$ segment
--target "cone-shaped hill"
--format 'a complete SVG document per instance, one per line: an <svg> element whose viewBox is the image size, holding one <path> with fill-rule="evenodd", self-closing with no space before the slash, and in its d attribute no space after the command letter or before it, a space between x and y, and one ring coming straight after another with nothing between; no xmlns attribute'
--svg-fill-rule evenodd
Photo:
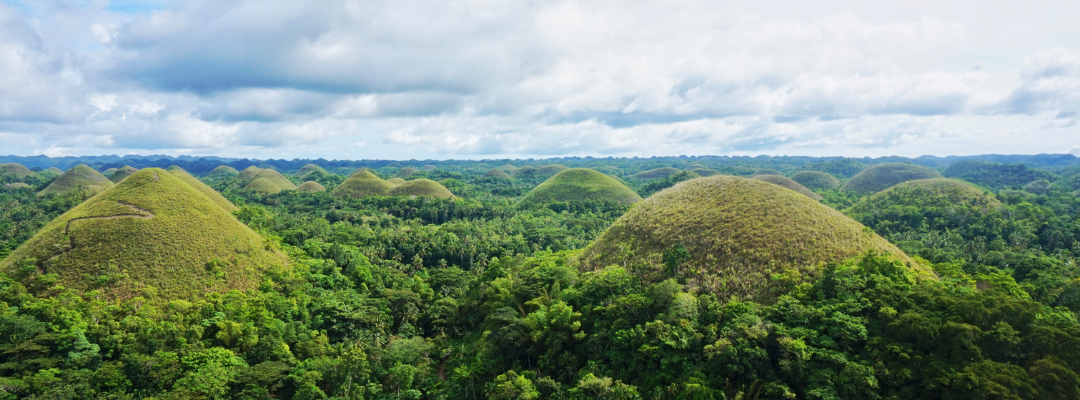
<svg viewBox="0 0 1080 400"><path fill-rule="evenodd" d="M283 190L295 190L297 186L280 173L271 169L263 169L253 176L252 180L265 179L271 182Z"/></svg>
<svg viewBox="0 0 1080 400"><path fill-rule="evenodd" d="M155 292L160 300L197 298L208 292L223 292L233 289L250 289L258 286L261 269L285 267L287 260L282 254L268 250L262 238L198 191L164 170L150 167L130 176L120 184L82 203L54 220L0 263L0 271L28 282L40 274L58 274L60 285L81 290L100 290L109 299L124 299ZM37 267L27 276L24 266L32 262Z"/></svg>
<svg viewBox="0 0 1080 400"><path fill-rule="evenodd" d="M483 177L488 178L492 178L508 180L512 179L511 175L500 169L491 169L484 174Z"/></svg>
<svg viewBox="0 0 1080 400"><path fill-rule="evenodd" d="M373 196L386 196L394 185L382 179L365 169L360 169L330 192L332 196L343 197L359 198Z"/></svg>
<svg viewBox="0 0 1080 400"><path fill-rule="evenodd" d="M303 192L310 193L323 192L327 189L322 185L316 182L312 181L307 181L298 186L296 190Z"/></svg>
<svg viewBox="0 0 1080 400"><path fill-rule="evenodd" d="M939 178L943 177L937 172L923 166L908 164L891 163L875 165L866 169L856 175L840 188L840 190L868 194L876 193L900 183L913 180Z"/></svg>
<svg viewBox="0 0 1080 400"><path fill-rule="evenodd" d="M752 179L771 183L797 192L815 200L821 200L823 197L815 193L802 185L791 179L780 175L757 175Z"/></svg>
<svg viewBox="0 0 1080 400"><path fill-rule="evenodd" d="M397 177L392 178L388 179L385 181L394 185L399 185L405 183L406 181L405 179Z"/></svg>
<svg viewBox="0 0 1080 400"><path fill-rule="evenodd" d="M239 209L218 192L198 179L191 175L186 171L179 167L174 165L169 167L167 171L174 176L198 191L228 212L232 212Z"/></svg>
<svg viewBox="0 0 1080 400"><path fill-rule="evenodd" d="M48 186L37 194L41 196L54 193L63 193L74 190L85 190L98 191L112 187L116 185L99 172L85 165L80 164L69 170L55 180Z"/></svg>
<svg viewBox="0 0 1080 400"><path fill-rule="evenodd" d="M415 179L393 187L388 191L390 196L426 197L447 198L454 198L454 195L442 185L435 181L428 179Z"/></svg>
<svg viewBox="0 0 1080 400"><path fill-rule="evenodd" d="M255 166L250 166L239 172L238 173L239 178L244 181L249 181L253 180L255 175L259 173L259 172L263 170Z"/></svg>
<svg viewBox="0 0 1080 400"><path fill-rule="evenodd" d="M295 175L297 178L302 179L313 173L329 174L326 170L319 166L314 164L308 164L300 168L300 169Z"/></svg>
<svg viewBox="0 0 1080 400"><path fill-rule="evenodd" d="M14 163L9 163L7 164L0 164L0 182L21 182L30 179L36 178L37 174L22 165Z"/></svg>
<svg viewBox="0 0 1080 400"><path fill-rule="evenodd" d="M139 170L130 166L124 166L124 167L117 169L111 174L105 174L109 177L107 178L114 183L118 183L127 177L137 172Z"/></svg>
<svg viewBox="0 0 1080 400"><path fill-rule="evenodd" d="M419 170L415 168L411 167L405 167L398 170L394 175L394 177L405 178L412 176L419 172Z"/></svg>
<svg viewBox="0 0 1080 400"><path fill-rule="evenodd" d="M791 176L792 180L811 190L830 190L835 189L841 186L841 182L835 177L827 173L816 171L800 171Z"/></svg>
<svg viewBox="0 0 1080 400"><path fill-rule="evenodd" d="M559 172L568 169L567 167L559 164L551 164L538 168L536 172L539 177L547 178L553 176Z"/></svg>
<svg viewBox="0 0 1080 400"><path fill-rule="evenodd" d="M245 189L253 191L261 195L271 195L276 194L282 191L281 188L272 182L264 178L259 178L253 180L245 186Z"/></svg>
<svg viewBox="0 0 1080 400"><path fill-rule="evenodd" d="M652 196L634 206L582 252L578 259L585 270L594 270L613 265L635 264L641 267L642 278L654 282L673 276L676 268L680 277L687 278L690 286L717 293L723 298L734 296L764 301L773 299L770 276L786 271L812 273L818 263L840 261L872 250L889 254L913 267L912 260L890 243L839 212L805 196L770 183L739 177L722 175L685 181Z"/></svg>
<svg viewBox="0 0 1080 400"><path fill-rule="evenodd" d="M984 210L1001 208L1002 204L990 193L970 183L956 179L942 178L915 180L902 183L866 198L844 211L849 215L882 212L894 206L907 207L917 207L921 209L936 208L943 208L948 209L963 206ZM956 213L949 213L952 217Z"/></svg>
<svg viewBox="0 0 1080 400"><path fill-rule="evenodd" d="M536 187L523 197L519 203L523 205L534 204L541 204L555 201L562 202L571 202L595 200L606 200L627 205L636 203L642 199L638 194L614 178L591 169L576 168L561 171Z"/></svg>
<svg viewBox="0 0 1080 400"><path fill-rule="evenodd" d="M678 169L671 167L663 167L640 172L633 175L634 178L639 179L649 180L654 179L663 179L682 171Z"/></svg>
<svg viewBox="0 0 1080 400"><path fill-rule="evenodd" d="M222 165L217 167L204 177L210 179L225 179L235 177L241 173L235 169L226 165Z"/></svg>

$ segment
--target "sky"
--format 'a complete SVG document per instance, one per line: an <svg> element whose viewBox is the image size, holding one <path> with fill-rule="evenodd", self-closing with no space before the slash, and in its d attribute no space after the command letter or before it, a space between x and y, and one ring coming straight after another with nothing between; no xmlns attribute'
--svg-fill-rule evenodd
<svg viewBox="0 0 1080 400"><path fill-rule="evenodd" d="M0 0L0 155L182 154L256 158L396 159L463 159L576 156L766 155L852 156L1080 153L1080 1L833 1L761 0L752 2L608 0L571 1L471 0L261 0L123 1Z"/></svg>

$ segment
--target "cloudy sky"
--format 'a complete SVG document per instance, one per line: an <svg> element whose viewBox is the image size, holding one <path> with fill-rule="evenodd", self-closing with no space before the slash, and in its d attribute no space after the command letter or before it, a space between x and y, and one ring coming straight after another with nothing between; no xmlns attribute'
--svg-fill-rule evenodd
<svg viewBox="0 0 1080 400"><path fill-rule="evenodd" d="M329 0L310 1L138 0L97 1L0 0L0 154L31 155L135 154L208 155L261 158L416 159L580 156L723 155L844 155L848 156L1053 153L1080 152L1080 1L834 1L760 0L739 5L713 1Z"/></svg>

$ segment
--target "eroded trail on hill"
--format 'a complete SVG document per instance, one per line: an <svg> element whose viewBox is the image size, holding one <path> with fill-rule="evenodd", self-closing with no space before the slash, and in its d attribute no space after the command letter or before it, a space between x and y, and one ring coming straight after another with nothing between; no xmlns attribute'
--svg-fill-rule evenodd
<svg viewBox="0 0 1080 400"><path fill-rule="evenodd" d="M67 221L64 232L64 235L69 237L70 244L66 250L50 258L54 258L74 248L76 244L73 236L70 236L71 227L73 222L95 219L110 219L129 218L152 219L156 216L153 213L137 206L123 201L117 201L118 204L129 208L135 213L129 214L121 214L106 216L94 216L73 218L73 219Z"/></svg>

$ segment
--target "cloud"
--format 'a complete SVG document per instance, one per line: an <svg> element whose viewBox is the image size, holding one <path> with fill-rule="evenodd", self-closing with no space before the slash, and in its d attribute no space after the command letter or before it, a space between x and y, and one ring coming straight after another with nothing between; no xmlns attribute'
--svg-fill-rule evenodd
<svg viewBox="0 0 1080 400"><path fill-rule="evenodd" d="M961 8L911 3L899 11L824 4L817 8L781 1L736 7L708 1L536 1L468 0L448 2L422 0L297 2L265 0L117 3L115 7L55 0L16 8L0 2L0 131L12 139L4 150L27 154L50 151L56 154L134 152L335 157L460 157L556 155L751 154L865 154L1016 151L1043 152L1070 148L1080 105L1080 43L1063 47L1048 35L1073 29L1071 22L1052 18L1070 10L1040 10L1047 20L1022 35L996 36L995 24L1015 17L1009 7L989 4L980 19Z"/></svg>

